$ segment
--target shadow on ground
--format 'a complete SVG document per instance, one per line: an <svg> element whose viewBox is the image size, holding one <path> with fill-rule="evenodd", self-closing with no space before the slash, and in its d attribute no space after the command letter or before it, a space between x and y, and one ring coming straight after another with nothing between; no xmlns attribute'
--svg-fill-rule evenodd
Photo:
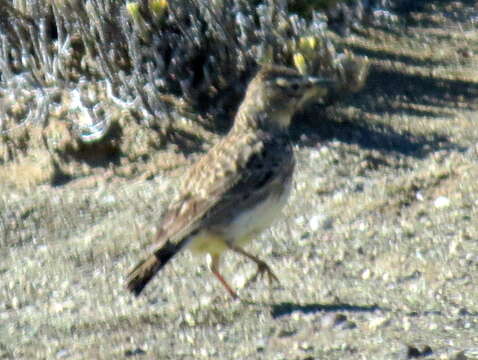
<svg viewBox="0 0 478 360"><path fill-rule="evenodd" d="M339 312L343 311L359 313L370 313L378 311L383 311L385 310L376 305L368 306L362 306L346 304L314 304L300 305L295 303L289 302L284 302L272 306L271 314L273 318L276 318L289 315L295 312L300 312L306 314L321 312Z"/></svg>
<svg viewBox="0 0 478 360"><path fill-rule="evenodd" d="M452 116L447 109L458 108L465 110L478 110L475 100L478 96L478 84L459 80L438 79L412 74L398 73L375 66L371 70L365 87L358 93L344 101L344 108L351 107L357 110L345 117L339 113L333 114L320 105L314 106L301 115L302 121L296 122L291 129L292 140L302 147L313 147L320 143L333 140L348 144L355 144L365 149L417 158L425 158L428 154L441 150L452 150L463 152L465 148L452 140L445 132L427 131L426 135L412 133L399 123L391 124L373 119L389 118L397 115L403 118L418 117L425 121L440 121L440 118Z"/></svg>
<svg viewBox="0 0 478 360"><path fill-rule="evenodd" d="M399 73L376 66L372 68L365 87L356 98L360 99L361 94L368 94L368 96L383 97L384 99L397 100L405 105L409 103L442 108L457 107L464 110L478 110L478 105L475 100L478 98L478 84L474 82L437 78L427 77L416 74ZM378 113L383 112L398 111L407 115L420 115L413 112L415 111L405 107L396 108L385 101L383 102L375 103L373 110Z"/></svg>

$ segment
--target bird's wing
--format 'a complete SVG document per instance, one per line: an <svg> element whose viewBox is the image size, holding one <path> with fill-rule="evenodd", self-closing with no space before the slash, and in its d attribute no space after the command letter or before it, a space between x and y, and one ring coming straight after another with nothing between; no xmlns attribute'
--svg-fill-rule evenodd
<svg viewBox="0 0 478 360"><path fill-rule="evenodd" d="M244 208L252 207L266 197L269 191L274 191L274 187L268 186L281 176L291 176L293 168L293 155L287 139L277 139L270 137L266 137L247 147L238 146L242 151L234 151L234 147L217 146L202 158L187 172L181 198L164 214L155 244L151 250L155 251L162 248L167 243L179 245L197 231L204 225L213 223L215 218L224 218L228 212ZM239 138L228 141L243 141Z"/></svg>

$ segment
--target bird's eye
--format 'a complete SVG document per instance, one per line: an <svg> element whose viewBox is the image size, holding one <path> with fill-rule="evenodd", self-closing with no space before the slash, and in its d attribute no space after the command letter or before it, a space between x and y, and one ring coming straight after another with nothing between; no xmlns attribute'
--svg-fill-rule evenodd
<svg viewBox="0 0 478 360"><path fill-rule="evenodd" d="M300 91L301 89L301 84L299 81L295 81L292 79L287 79L280 77L274 80L275 84L275 85L281 88L285 91L296 93Z"/></svg>
<svg viewBox="0 0 478 360"><path fill-rule="evenodd" d="M288 85L288 81L285 79L280 77L280 78L275 79L275 84L279 86L280 87L286 87Z"/></svg>

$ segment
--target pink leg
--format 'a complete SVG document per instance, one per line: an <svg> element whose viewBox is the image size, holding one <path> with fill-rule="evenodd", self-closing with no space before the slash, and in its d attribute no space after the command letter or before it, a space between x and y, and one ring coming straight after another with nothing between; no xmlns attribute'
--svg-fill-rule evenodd
<svg viewBox="0 0 478 360"><path fill-rule="evenodd" d="M231 296L231 297L235 299L239 298L237 294L229 285L224 278L219 272L218 267L219 269L219 256L215 255L211 255L212 259L210 266L210 268L212 272L215 276L225 288Z"/></svg>

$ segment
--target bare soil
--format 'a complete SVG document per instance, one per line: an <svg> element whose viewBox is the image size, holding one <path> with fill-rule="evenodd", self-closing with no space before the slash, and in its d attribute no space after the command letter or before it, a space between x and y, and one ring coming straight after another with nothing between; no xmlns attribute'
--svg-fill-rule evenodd
<svg viewBox="0 0 478 360"><path fill-rule="evenodd" d="M256 269L249 263L232 255L224 257L224 274L239 291L243 301L232 301L208 271L205 262L184 251L152 283L138 300L124 290L124 277L153 237L159 215L174 195L186 161L182 155L165 157L178 166L174 171L165 171L141 177L121 177L100 166L86 176L52 185L18 186L23 178L28 185L29 164L40 170L36 176L55 173L49 162L40 166L36 160L6 169L0 183L0 275L0 359L412 359L477 359L478 350L478 146L478 125L478 8L469 1L437 4L387 27L368 25L341 42L355 54L368 57L372 65L366 87L326 113L309 110L305 120L295 124L292 130L298 163L293 194L282 218L248 248L269 263L282 282L270 290L267 281L260 281L247 288L242 288L245 279Z"/></svg>

